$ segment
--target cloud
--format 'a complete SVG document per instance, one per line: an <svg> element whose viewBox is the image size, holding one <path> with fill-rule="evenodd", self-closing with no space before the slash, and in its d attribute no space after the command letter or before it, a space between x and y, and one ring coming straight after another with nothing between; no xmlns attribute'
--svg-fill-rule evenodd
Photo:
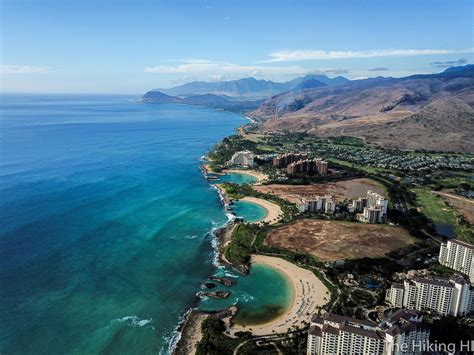
<svg viewBox="0 0 474 355"><path fill-rule="evenodd" d="M180 79L183 78L197 80L204 79L214 81L226 80L251 76L252 77L267 79L273 79L276 77L290 77L301 76L309 74L320 74L337 75L349 73L348 69L334 68L305 68L295 65L275 66L277 65L245 65L223 62L218 62L200 59L184 59L173 65L162 65L145 67L143 72L150 73L179 75Z"/></svg>
<svg viewBox="0 0 474 355"><path fill-rule="evenodd" d="M468 60L464 58L460 58L460 59L452 61L447 61L441 62L439 61L430 63L430 65L440 68L447 68L452 66L456 66L465 64L469 61Z"/></svg>
<svg viewBox="0 0 474 355"><path fill-rule="evenodd" d="M333 74L337 75L350 73L349 72L347 69L335 68L337 69L320 69L320 71L326 74Z"/></svg>
<svg viewBox="0 0 474 355"><path fill-rule="evenodd" d="M276 51L269 54L270 59L263 61L266 62L279 62L292 61L315 60L342 59L367 58L378 57L401 57L427 55L443 55L457 53L472 53L474 49L470 48L470 49L455 50L441 49L392 49L380 50L358 51L335 51L313 50Z"/></svg>
<svg viewBox="0 0 474 355"><path fill-rule="evenodd" d="M389 69L385 67L375 67L377 68L368 69L368 71L388 71Z"/></svg>
<svg viewBox="0 0 474 355"><path fill-rule="evenodd" d="M46 73L51 71L51 68L47 67L37 66L12 65L11 65L0 65L0 73L3 74L29 74L42 73Z"/></svg>
<svg viewBox="0 0 474 355"><path fill-rule="evenodd" d="M191 75L196 75L211 80L220 80L233 77L237 77L250 76L263 78L270 77L277 75L292 75L294 76L308 74L311 70L306 69L299 66L279 66L257 65L241 65L232 63L220 62L216 62L205 60L184 60L179 63L174 65L162 65L145 67L143 71L147 73L170 74L178 74L182 76Z"/></svg>

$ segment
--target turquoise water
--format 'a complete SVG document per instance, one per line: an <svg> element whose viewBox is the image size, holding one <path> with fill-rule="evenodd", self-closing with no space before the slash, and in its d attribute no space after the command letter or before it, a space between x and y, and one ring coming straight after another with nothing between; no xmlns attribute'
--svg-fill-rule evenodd
<svg viewBox="0 0 474 355"><path fill-rule="evenodd" d="M232 293L227 299L219 299L209 298L202 301L199 307L203 310L217 310L236 305L239 309L234 321L239 324L246 325L258 324L270 320L279 315L283 314L293 299L293 289L284 275L273 268L263 265L257 264L252 266L250 274L245 276L240 276L235 272L227 270L220 270L219 275L238 278L235 286L226 287L219 284L214 290L226 290Z"/></svg>
<svg viewBox="0 0 474 355"><path fill-rule="evenodd" d="M257 180L256 178L250 175L238 173L227 173L227 174L220 176L219 175L219 179L218 183L227 182L229 182L241 185L244 184L252 184L256 182Z"/></svg>
<svg viewBox="0 0 474 355"><path fill-rule="evenodd" d="M259 221L265 218L267 214L266 209L257 204L251 202L243 201L235 201L232 207L232 211L235 215L239 217L243 217L246 222L254 222Z"/></svg>
<svg viewBox="0 0 474 355"><path fill-rule="evenodd" d="M199 169L200 158L216 143L246 121L241 115L191 106L142 104L130 101L131 97L70 95L5 95L1 97L0 200L0 354L125 353L137 354L166 353L180 318L189 307L197 305L196 293L205 279L215 271L211 230L227 221L217 193L204 178Z"/></svg>

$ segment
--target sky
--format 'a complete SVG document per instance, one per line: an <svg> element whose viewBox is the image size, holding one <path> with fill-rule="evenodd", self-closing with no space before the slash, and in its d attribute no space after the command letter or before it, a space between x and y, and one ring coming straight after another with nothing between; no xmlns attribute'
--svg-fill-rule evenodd
<svg viewBox="0 0 474 355"><path fill-rule="evenodd" d="M75 0L0 0L0 89L4 92L86 93L112 93L139 94L154 88L165 88L196 80L210 81L231 80L246 77L282 81L306 74L321 73L332 77L341 75L351 79L381 76L399 77L417 73L432 73L441 71L450 66L474 63L473 24L474 1L470 0L395 0L313 0L309 1L207 0L142 1L138 0Z"/></svg>

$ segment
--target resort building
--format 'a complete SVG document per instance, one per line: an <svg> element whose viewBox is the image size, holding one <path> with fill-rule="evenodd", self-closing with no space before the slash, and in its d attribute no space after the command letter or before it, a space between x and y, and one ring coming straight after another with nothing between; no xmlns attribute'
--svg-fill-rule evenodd
<svg viewBox="0 0 474 355"><path fill-rule="evenodd" d="M308 158L308 155L305 153L286 153L277 156L273 158L272 165L275 167L280 168L285 167L291 163L301 160L304 160Z"/></svg>
<svg viewBox="0 0 474 355"><path fill-rule="evenodd" d="M360 198L356 200L353 200L349 207L349 211L354 212L362 212L357 214L357 220L364 223L382 223L386 220L388 204L388 200L383 196L371 190L367 190L367 198Z"/></svg>
<svg viewBox="0 0 474 355"><path fill-rule="evenodd" d="M416 350L424 348L429 343L429 330L421 326L422 317L417 312L401 309L394 313L381 323L375 323L327 313L322 316L312 316L308 335L307 350L307 355L320 354L400 354L404 352L422 353Z"/></svg>
<svg viewBox="0 0 474 355"><path fill-rule="evenodd" d="M244 168L250 168L254 166L254 156L253 152L249 151L240 151L235 153L234 153L232 157L228 163L227 162L227 166L236 166Z"/></svg>
<svg viewBox="0 0 474 355"><path fill-rule="evenodd" d="M331 195L326 195L324 196L317 196L302 198L301 203L298 204L298 208L300 212L318 212L323 213L330 214L334 212L337 204L333 200Z"/></svg>
<svg viewBox="0 0 474 355"><path fill-rule="evenodd" d="M363 212L364 207L367 207L367 198L363 198L361 197L357 199L355 199L353 200L351 204L350 203L348 207L350 212L356 212L358 213Z"/></svg>
<svg viewBox="0 0 474 355"><path fill-rule="evenodd" d="M287 166L287 175L294 175L300 173L308 173L309 175L316 174L323 175L327 175L328 167L327 162L322 160L320 157L312 160L307 159L296 161L292 163Z"/></svg>
<svg viewBox="0 0 474 355"><path fill-rule="evenodd" d="M393 283L386 293L386 302L395 307L414 309L420 311L434 311L442 315L463 316L474 311L473 307L474 289L470 287L469 283L458 273L449 278L430 276L422 278L418 277L413 280L406 280L403 284Z"/></svg>
<svg viewBox="0 0 474 355"><path fill-rule="evenodd" d="M442 243L440 248L439 257L439 262L440 264L460 272L468 276L471 283L474 283L474 245L454 239L452 239L447 241L447 243Z"/></svg>

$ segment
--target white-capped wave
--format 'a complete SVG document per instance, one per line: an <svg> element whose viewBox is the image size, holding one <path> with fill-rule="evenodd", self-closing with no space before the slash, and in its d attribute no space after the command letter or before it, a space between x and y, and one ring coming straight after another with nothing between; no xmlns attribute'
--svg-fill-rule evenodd
<svg viewBox="0 0 474 355"><path fill-rule="evenodd" d="M194 239L198 238L198 235L186 235L182 238L187 239Z"/></svg>
<svg viewBox="0 0 474 355"><path fill-rule="evenodd" d="M190 313L191 311L192 313L192 308L189 308L184 314L179 317L178 323L171 334L167 337L165 337L165 339L168 344L168 354L172 354L177 344L181 338L182 334L183 333L179 330Z"/></svg>
<svg viewBox="0 0 474 355"><path fill-rule="evenodd" d="M226 270L224 272L224 276L234 278L239 278L239 276Z"/></svg>
<svg viewBox="0 0 474 355"><path fill-rule="evenodd" d="M249 302L247 301L251 301L255 299L255 297L249 294L246 293L241 296L242 301Z"/></svg>
<svg viewBox="0 0 474 355"><path fill-rule="evenodd" d="M126 323L128 326L133 327L143 327L147 325L148 324L152 323L152 318L146 319L141 319L137 316L135 315L131 315L133 316L125 316L121 318L113 320L113 322L119 322Z"/></svg>

